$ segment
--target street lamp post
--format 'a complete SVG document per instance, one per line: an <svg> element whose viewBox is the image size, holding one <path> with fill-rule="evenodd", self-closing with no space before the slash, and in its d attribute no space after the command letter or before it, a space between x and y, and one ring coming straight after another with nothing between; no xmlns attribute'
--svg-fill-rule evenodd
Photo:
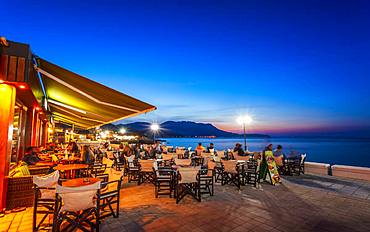
<svg viewBox="0 0 370 232"><path fill-rule="evenodd" d="M237 122L241 125L243 125L244 142L244 150L247 151L246 138L246 125L251 123L253 121L251 117L247 115L243 115L245 116L241 116L237 118Z"/></svg>
<svg viewBox="0 0 370 232"><path fill-rule="evenodd" d="M244 122L243 124L244 138L244 151L247 151L246 138L246 126Z"/></svg>

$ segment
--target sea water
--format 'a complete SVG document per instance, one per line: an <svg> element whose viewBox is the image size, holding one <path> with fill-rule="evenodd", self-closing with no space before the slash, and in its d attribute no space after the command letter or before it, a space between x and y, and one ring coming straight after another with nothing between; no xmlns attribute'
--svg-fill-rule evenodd
<svg viewBox="0 0 370 232"><path fill-rule="evenodd" d="M262 151L269 143L273 144L274 150L278 144L282 145L284 153L289 153L292 151L296 151L307 154L307 161L334 164L350 165L355 166L370 167L370 139L349 139L327 138L251 138L247 138L247 146L249 151ZM242 143L244 148L244 142L243 138L181 138L161 138L165 140L167 145L172 146L192 147L194 149L200 141L206 148L211 142L215 145L216 150L223 150L234 147L237 142Z"/></svg>

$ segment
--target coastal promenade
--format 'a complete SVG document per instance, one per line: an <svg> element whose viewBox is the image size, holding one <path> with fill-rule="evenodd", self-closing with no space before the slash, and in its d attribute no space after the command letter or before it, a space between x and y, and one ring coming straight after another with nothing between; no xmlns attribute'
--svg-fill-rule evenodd
<svg viewBox="0 0 370 232"><path fill-rule="evenodd" d="M257 188L243 186L240 192L234 186L223 186L217 184L215 190L215 196L211 197L205 196L200 203L186 197L178 206L173 198L164 197L156 199L154 195L154 190L152 184L144 184L139 186L135 183L129 183L125 182L121 197L121 207L119 219L110 218L104 221L101 226L101 231L229 231L369 231L370 225L370 182L352 180L340 178L308 175L284 177L283 184L275 186L264 183ZM8 214L0 220L0 231L32 231L32 207L27 210L16 214Z"/></svg>

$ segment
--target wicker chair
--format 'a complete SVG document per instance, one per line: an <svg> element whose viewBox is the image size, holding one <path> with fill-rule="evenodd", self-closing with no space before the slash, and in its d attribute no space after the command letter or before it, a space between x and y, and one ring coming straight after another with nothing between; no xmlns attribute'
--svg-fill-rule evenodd
<svg viewBox="0 0 370 232"><path fill-rule="evenodd" d="M8 182L7 201L6 203L7 209L13 209L19 207L29 207L33 206L34 198L33 179L33 175L47 174L50 168L48 166L44 166L36 167L30 166L29 169L31 176L13 177L8 177Z"/></svg>

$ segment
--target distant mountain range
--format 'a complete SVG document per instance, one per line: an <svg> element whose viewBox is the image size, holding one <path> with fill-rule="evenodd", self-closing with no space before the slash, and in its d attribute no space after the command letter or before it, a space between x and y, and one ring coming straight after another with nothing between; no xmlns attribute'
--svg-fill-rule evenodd
<svg viewBox="0 0 370 232"><path fill-rule="evenodd" d="M217 128L213 125L209 123L199 123L188 121L167 121L160 124L160 130L157 132L156 137L214 137L239 137L244 136L241 134L233 133L221 130ZM151 123L145 122L133 122L135 123L121 124L109 124L102 126L102 129L107 130L119 131L121 128L125 128L129 133L136 133L148 136L149 137L153 136L153 133L150 128ZM269 135L259 134L247 134L247 137L252 138L250 137L261 138L266 138L270 137Z"/></svg>

